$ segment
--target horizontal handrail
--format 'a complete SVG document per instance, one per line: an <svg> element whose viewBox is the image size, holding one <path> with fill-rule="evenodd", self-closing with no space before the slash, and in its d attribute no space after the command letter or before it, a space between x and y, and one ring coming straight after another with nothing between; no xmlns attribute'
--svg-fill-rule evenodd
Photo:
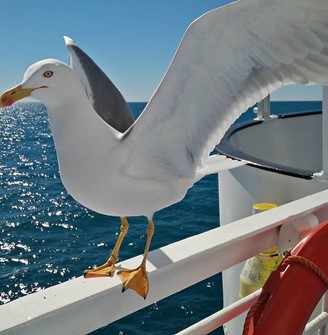
<svg viewBox="0 0 328 335"><path fill-rule="evenodd" d="M218 328L222 326L236 317L247 311L257 300L262 290L257 290L257 291L247 296L228 306L206 318L176 334L177 335L204 335L208 334Z"/></svg>
<svg viewBox="0 0 328 335"><path fill-rule="evenodd" d="M295 220L299 221L311 213L317 216L320 222L328 218L328 191L323 191L268 211L255 215L183 240L153 251L149 254L147 266L150 283L150 291L146 300L142 299L133 292L128 291L122 294L121 289L121 283L118 277L86 279L79 277L63 283L18 299L4 305L0 306L0 334L45 334L49 335L61 333L66 334L85 334L115 321L140 309L212 276L261 252L277 244L278 240L278 229L282 224ZM141 255L118 264L118 267L129 268L137 266L141 260Z"/></svg>

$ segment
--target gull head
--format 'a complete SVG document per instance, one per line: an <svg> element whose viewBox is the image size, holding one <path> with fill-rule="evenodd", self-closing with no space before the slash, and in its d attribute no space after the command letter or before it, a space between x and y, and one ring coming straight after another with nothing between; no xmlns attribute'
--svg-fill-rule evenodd
<svg viewBox="0 0 328 335"><path fill-rule="evenodd" d="M12 105L14 103L24 98L30 97L40 101L46 105L55 104L63 100L67 96L74 93L77 84L79 84L72 70L64 63L60 61L52 59L46 59L38 62L30 66L25 73L22 83L10 89L2 94L0 98L0 108Z"/></svg>

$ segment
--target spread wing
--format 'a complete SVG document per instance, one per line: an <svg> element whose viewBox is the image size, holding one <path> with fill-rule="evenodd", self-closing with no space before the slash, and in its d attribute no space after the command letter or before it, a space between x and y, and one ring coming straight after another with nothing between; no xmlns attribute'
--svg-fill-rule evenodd
<svg viewBox="0 0 328 335"><path fill-rule="evenodd" d="M271 92L287 84L296 83L306 84L310 82L326 84L328 80L328 0L242 0L212 11L197 19L188 29L165 76L128 137L132 147L126 171L142 173L145 168L149 174L171 174L193 178L197 170L201 169L209 154L222 137L233 121L256 102L261 100ZM145 167L144 157L151 157L151 163Z"/></svg>
<svg viewBox="0 0 328 335"><path fill-rule="evenodd" d="M123 133L133 124L134 118L125 100L122 95L112 82L93 60L68 37L64 36L65 42L70 54L70 58L69 65L78 76L83 86L91 104L96 112L110 125L117 130Z"/></svg>

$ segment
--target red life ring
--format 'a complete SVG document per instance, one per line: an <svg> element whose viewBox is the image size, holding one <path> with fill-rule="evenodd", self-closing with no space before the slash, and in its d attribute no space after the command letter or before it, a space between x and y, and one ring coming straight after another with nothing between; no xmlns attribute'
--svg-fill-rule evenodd
<svg viewBox="0 0 328 335"><path fill-rule="evenodd" d="M246 318L243 335L301 335L307 322L320 299L327 289L328 273L328 221L325 221L312 231L291 250L290 254L277 270L273 272L265 284L258 301L251 309Z"/></svg>

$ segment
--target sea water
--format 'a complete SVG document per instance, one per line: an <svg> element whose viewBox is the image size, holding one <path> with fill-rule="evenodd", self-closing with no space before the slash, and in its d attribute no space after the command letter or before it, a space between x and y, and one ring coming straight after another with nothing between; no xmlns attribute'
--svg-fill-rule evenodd
<svg viewBox="0 0 328 335"><path fill-rule="evenodd" d="M60 179L54 146L45 107L40 103L16 104L1 111L0 120L0 305L23 296L81 275L85 269L103 263L107 258L114 245L119 231L120 223L118 218L105 216L91 211L78 204L65 190ZM92 333L97 335L110 334L128 335L133 334L173 334L210 315L222 307L221 275L217 275ZM155 214L156 232L151 245L152 250L219 226L219 213L216 174L204 178L191 189L183 201ZM120 252L120 259L126 259L143 253L145 241L146 218L130 218L130 229ZM321 110L321 102L272 102L271 111L277 114L308 110ZM146 103L129 103L133 113L139 115ZM240 120L251 119L254 115L250 109ZM212 334L223 334L222 330L217 330Z"/></svg>

